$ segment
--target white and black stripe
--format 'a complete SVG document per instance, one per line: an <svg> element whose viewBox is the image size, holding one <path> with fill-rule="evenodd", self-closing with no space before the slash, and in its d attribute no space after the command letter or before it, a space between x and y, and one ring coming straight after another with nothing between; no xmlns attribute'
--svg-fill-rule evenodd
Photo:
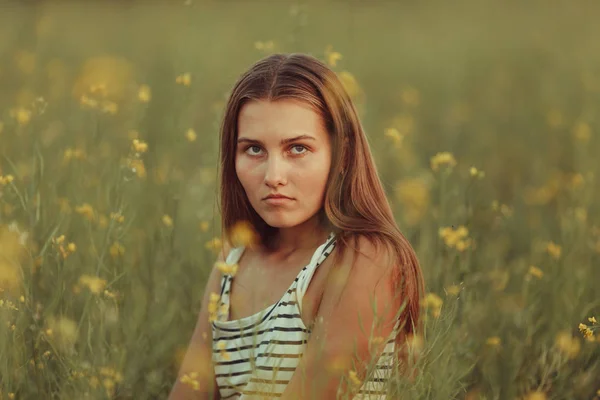
<svg viewBox="0 0 600 400"><path fill-rule="evenodd" d="M261 398L275 398L280 397L291 379L302 356L311 332L304 324L301 318L301 301L316 269L331 253L335 246L335 236L332 232L325 242L317 248L309 264L302 269L289 288L278 302L253 315L236 320L228 320L229 294L233 277L225 275L222 280L220 304L226 309L217 312L217 320L212 323L213 339L213 363L217 382L222 399L239 399L257 396ZM385 399L388 373L391 369L394 346L394 338L398 323L388 341L375 369L374 375L364 383L356 399ZM244 251L243 246L231 250L226 260L228 264L236 264ZM222 341L222 348L218 347Z"/></svg>

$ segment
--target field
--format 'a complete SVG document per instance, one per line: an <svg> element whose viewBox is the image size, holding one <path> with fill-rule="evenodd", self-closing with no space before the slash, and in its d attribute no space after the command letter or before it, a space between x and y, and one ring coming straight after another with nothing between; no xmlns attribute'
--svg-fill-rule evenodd
<svg viewBox="0 0 600 400"><path fill-rule="evenodd" d="M427 282L425 339L416 342L421 356L418 379L411 385L398 384L392 397L404 399L600 399L600 311L600 46L599 3L590 1L455 2L363 1L153 1L141 2L0 1L0 399L146 399L167 398L199 312L205 282L219 250L220 223L216 200L218 131L227 94L239 74L263 56L275 52L306 52L324 60L338 73L357 106L399 225L416 250Z"/></svg>

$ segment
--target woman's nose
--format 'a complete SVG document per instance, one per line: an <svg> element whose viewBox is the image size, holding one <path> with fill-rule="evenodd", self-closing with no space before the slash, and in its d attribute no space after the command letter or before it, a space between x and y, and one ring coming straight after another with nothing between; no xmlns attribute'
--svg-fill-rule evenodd
<svg viewBox="0 0 600 400"><path fill-rule="evenodd" d="M277 157L271 156L267 161L265 176L264 180L268 186L273 187L286 184L285 171L284 161Z"/></svg>

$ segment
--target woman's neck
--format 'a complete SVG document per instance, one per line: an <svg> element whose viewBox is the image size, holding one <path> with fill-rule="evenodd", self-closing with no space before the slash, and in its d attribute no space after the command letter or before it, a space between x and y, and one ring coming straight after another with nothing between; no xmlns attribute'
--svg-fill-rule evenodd
<svg viewBox="0 0 600 400"><path fill-rule="evenodd" d="M313 218L305 222L296 226L288 228L279 228L275 236L269 253L272 254L291 254L298 251L309 249L313 249L325 241L329 233L324 225L320 223L317 218Z"/></svg>

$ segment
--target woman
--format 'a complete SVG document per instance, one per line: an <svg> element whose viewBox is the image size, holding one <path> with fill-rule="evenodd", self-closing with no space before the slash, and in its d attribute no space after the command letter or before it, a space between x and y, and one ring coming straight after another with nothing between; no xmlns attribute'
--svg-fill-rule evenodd
<svg viewBox="0 0 600 400"><path fill-rule="evenodd" d="M208 280L198 321L170 399L197 398L241 399L278 397L283 399L386 398L386 385L405 353L400 351L408 336L420 329L419 312L423 284L421 272L413 249L397 227L376 170L368 144L352 101L334 72L314 57L302 54L274 54L256 63L239 79L231 93L221 129L221 199L222 227L229 240L235 224L246 222L256 234L256 241L235 247L225 246Z"/></svg>

